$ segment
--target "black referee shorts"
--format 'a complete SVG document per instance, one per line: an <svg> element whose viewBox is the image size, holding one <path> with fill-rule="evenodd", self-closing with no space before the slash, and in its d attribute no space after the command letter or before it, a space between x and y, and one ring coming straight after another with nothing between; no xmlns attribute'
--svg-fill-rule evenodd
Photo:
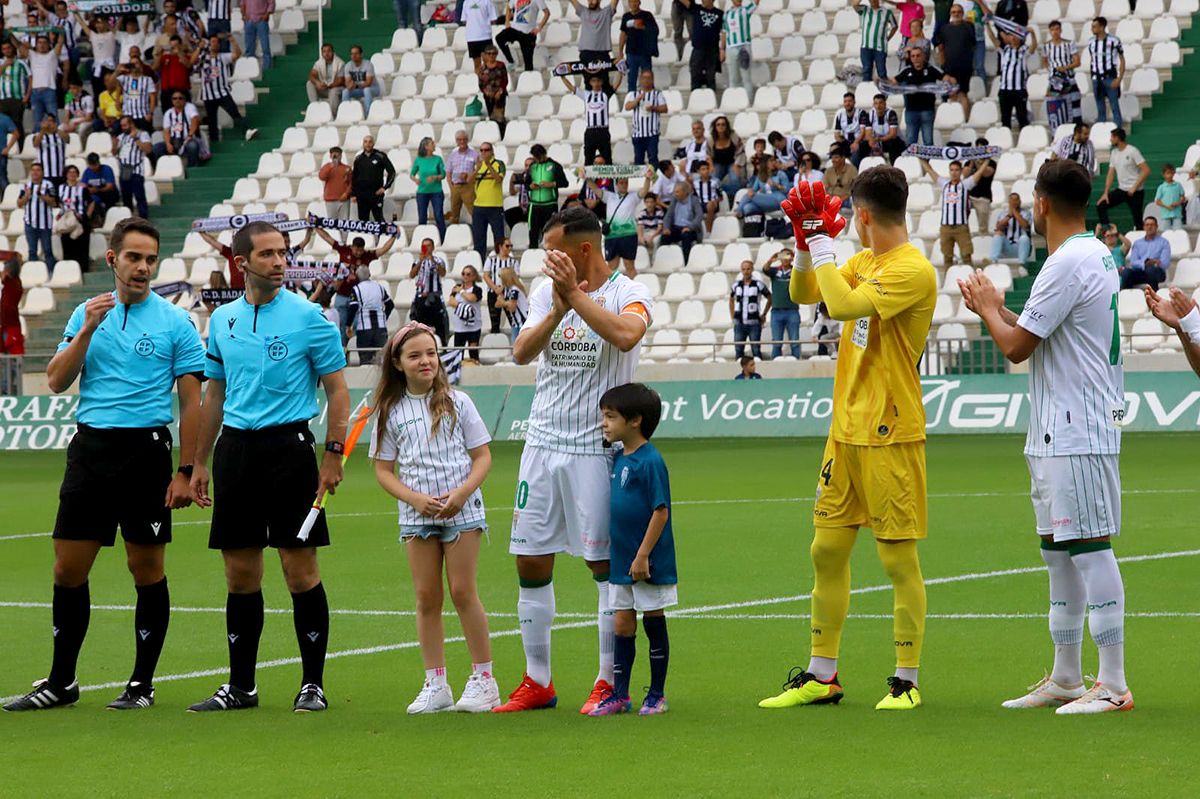
<svg viewBox="0 0 1200 799"><path fill-rule="evenodd" d="M172 438L167 427L103 429L80 424L67 449L67 463L59 497L59 504L53 538L67 540L95 541L106 547L114 545L118 524L125 542L146 545L163 544L171 541L171 515L165 503L166 493L173 477Z"/></svg>
<svg viewBox="0 0 1200 799"><path fill-rule="evenodd" d="M321 512L307 540L302 542L297 535L316 497L319 481L319 471L314 451L314 437L305 421L292 424L250 431L224 427L215 445L212 473L213 513L209 541L209 549L276 548L322 547L330 543L325 513Z"/></svg>

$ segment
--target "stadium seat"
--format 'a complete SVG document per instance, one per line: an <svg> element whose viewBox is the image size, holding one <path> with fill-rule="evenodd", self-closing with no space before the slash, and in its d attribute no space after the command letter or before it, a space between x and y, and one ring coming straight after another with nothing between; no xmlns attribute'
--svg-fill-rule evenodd
<svg viewBox="0 0 1200 799"><path fill-rule="evenodd" d="M1129 89L1130 93L1137 95L1150 95L1159 92L1161 88L1158 72L1156 69L1149 67L1143 67L1134 71L1130 80Z"/></svg>
<svg viewBox="0 0 1200 799"><path fill-rule="evenodd" d="M38 316L53 311L55 307L55 301L53 290L46 286L38 285L26 290L22 297L19 312L22 316Z"/></svg>
<svg viewBox="0 0 1200 799"><path fill-rule="evenodd" d="M696 286L692 275L681 272L676 272L668 275L661 296L664 301L677 302L695 298Z"/></svg>
<svg viewBox="0 0 1200 799"><path fill-rule="evenodd" d="M680 353L682 339L679 331L673 328L667 329L660 328L654 332L650 347L646 350L654 359L660 361L675 357ZM659 310L656 308L656 318Z"/></svg>
<svg viewBox="0 0 1200 799"><path fill-rule="evenodd" d="M1182 258L1176 266L1173 280L1173 284L1186 291L1190 291L1200 286L1200 258Z"/></svg>
<svg viewBox="0 0 1200 799"><path fill-rule="evenodd" d="M532 248L524 251L520 259L519 274L521 278L526 279L534 278L542 275L542 270L545 260L545 253L542 249Z"/></svg>
<svg viewBox="0 0 1200 799"><path fill-rule="evenodd" d="M682 248L678 245L669 244L658 246L654 254L653 271L659 274L669 275L675 272L682 270L685 265Z"/></svg>
<svg viewBox="0 0 1200 799"><path fill-rule="evenodd" d="M956 264L948 267L945 271L941 292L955 297L960 295L960 291L958 287L957 280L969 278L973 271L972 267L962 264Z"/></svg>
<svg viewBox="0 0 1200 799"><path fill-rule="evenodd" d="M692 247L687 260L686 271L691 274L703 274L718 267L718 261L716 249L711 243L697 243Z"/></svg>
<svg viewBox="0 0 1200 799"><path fill-rule="evenodd" d="M331 123L333 119L331 108L327 102L321 101L317 101L309 103L306 109L303 122L300 124L306 128L317 128Z"/></svg>
<svg viewBox="0 0 1200 799"><path fill-rule="evenodd" d="M482 337L480 349L480 363L487 365L494 364L511 356L511 346L509 336L502 333L488 333Z"/></svg>
<svg viewBox="0 0 1200 799"><path fill-rule="evenodd" d="M188 275L186 263L181 258L166 258L161 261L156 275L152 283L155 285L187 280Z"/></svg>
<svg viewBox="0 0 1200 799"><path fill-rule="evenodd" d="M1179 65L1181 61L1181 53L1177 42L1171 41L1169 42L1159 42L1155 43L1148 62L1148 66L1159 69L1168 69Z"/></svg>
<svg viewBox="0 0 1200 799"><path fill-rule="evenodd" d="M1009 291L1012 287L1012 276L1010 268L1004 264L990 264L985 267L984 271L985 275L1000 291L1005 292ZM957 283L955 287L957 292Z"/></svg>
<svg viewBox="0 0 1200 799"><path fill-rule="evenodd" d="M23 285L26 289L45 285L50 279L48 267L43 261L28 261L22 266L20 277Z"/></svg>
<svg viewBox="0 0 1200 799"><path fill-rule="evenodd" d="M1114 31L1110 21L1110 31L1116 35L1127 48L1132 43L1141 42L1145 37L1145 30L1142 21L1137 18L1127 16L1118 20ZM1166 19L1173 23L1174 19L1166 16Z"/></svg>
<svg viewBox="0 0 1200 799"><path fill-rule="evenodd" d="M718 339L714 330L706 327L689 332L687 346L683 352L683 356L690 361L715 361L717 356Z"/></svg>
<svg viewBox="0 0 1200 799"><path fill-rule="evenodd" d="M935 130L944 131L952 130L964 124L965 118L963 111L962 106L957 103L943 103L937 107L934 123Z"/></svg>
<svg viewBox="0 0 1200 799"><path fill-rule="evenodd" d="M80 264L74 260L58 260L55 265L54 272L47 284L50 288L59 288L64 289L74 287L82 284L82 274Z"/></svg>
<svg viewBox="0 0 1200 799"><path fill-rule="evenodd" d="M708 315L704 303L694 299L690 299L679 303L675 315L674 327L681 331L691 331L703 325Z"/></svg>
<svg viewBox="0 0 1200 799"><path fill-rule="evenodd" d="M1131 322L1148 313L1143 292L1139 289L1124 289L1119 292L1118 299L1118 318L1124 322Z"/></svg>
<svg viewBox="0 0 1200 799"><path fill-rule="evenodd" d="M729 279L725 274L718 271L709 271L701 276L695 297L704 301L716 301L724 299L728 296L730 289Z"/></svg>
<svg viewBox="0 0 1200 799"><path fill-rule="evenodd" d="M1131 333L1131 342L1134 350L1140 352L1150 352L1164 343L1166 330L1159 320L1150 316L1142 316L1133 322Z"/></svg>

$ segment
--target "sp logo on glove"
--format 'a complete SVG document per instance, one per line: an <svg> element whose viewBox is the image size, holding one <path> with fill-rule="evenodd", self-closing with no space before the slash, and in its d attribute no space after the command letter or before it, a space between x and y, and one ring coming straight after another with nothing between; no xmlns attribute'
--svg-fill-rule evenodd
<svg viewBox="0 0 1200 799"><path fill-rule="evenodd" d="M792 223L797 248L804 251L809 250L807 236L823 235L835 238L846 226L846 221L839 213L842 202L841 198L833 195L828 195L822 182L818 181L811 184L802 180L789 193L788 198L781 203L781 209Z"/></svg>

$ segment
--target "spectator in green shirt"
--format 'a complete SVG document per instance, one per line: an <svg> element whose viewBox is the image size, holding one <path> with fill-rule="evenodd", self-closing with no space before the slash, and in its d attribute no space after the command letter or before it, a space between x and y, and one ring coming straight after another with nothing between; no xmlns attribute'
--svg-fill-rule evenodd
<svg viewBox="0 0 1200 799"><path fill-rule="evenodd" d="M791 299L789 287L793 266L793 251L788 247L770 256L762 272L770 280L772 301L770 314L771 326L771 338L774 342L771 354L772 359L780 357L783 349L782 341L790 341L791 356L800 359L799 329L800 315L797 303Z"/></svg>
<svg viewBox="0 0 1200 799"><path fill-rule="evenodd" d="M443 239L446 231L444 212L444 195L442 184L447 175L443 158L435 151L433 139L425 136L419 143L417 155L410 170L410 175L417 184L416 194L418 218L419 224L423 225L427 223L429 209L432 205L436 227Z"/></svg>
<svg viewBox="0 0 1200 799"><path fill-rule="evenodd" d="M1174 165L1168 163L1163 166L1163 181L1157 189L1155 199L1160 225L1163 230L1176 229L1183 229L1183 207L1186 202L1184 188L1181 183L1176 183L1174 179L1176 171Z"/></svg>

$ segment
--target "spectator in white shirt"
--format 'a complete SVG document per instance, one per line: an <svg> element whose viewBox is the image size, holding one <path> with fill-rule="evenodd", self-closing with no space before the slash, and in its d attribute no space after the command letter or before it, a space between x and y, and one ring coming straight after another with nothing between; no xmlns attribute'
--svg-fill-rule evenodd
<svg viewBox="0 0 1200 799"><path fill-rule="evenodd" d="M58 80L60 69L59 64L65 38L60 37L52 51L49 39L45 34L38 34L34 51L22 55L28 59L31 75L31 86L30 105L33 115L33 129L40 128L42 118L47 115L57 115L58 107L57 100Z"/></svg>
<svg viewBox="0 0 1200 799"><path fill-rule="evenodd" d="M336 116L341 97L344 79L342 74L345 64L335 53L332 44L326 43L321 46L321 54L310 71L306 85L306 89L309 102L316 102L323 99L330 104L332 113Z"/></svg>

